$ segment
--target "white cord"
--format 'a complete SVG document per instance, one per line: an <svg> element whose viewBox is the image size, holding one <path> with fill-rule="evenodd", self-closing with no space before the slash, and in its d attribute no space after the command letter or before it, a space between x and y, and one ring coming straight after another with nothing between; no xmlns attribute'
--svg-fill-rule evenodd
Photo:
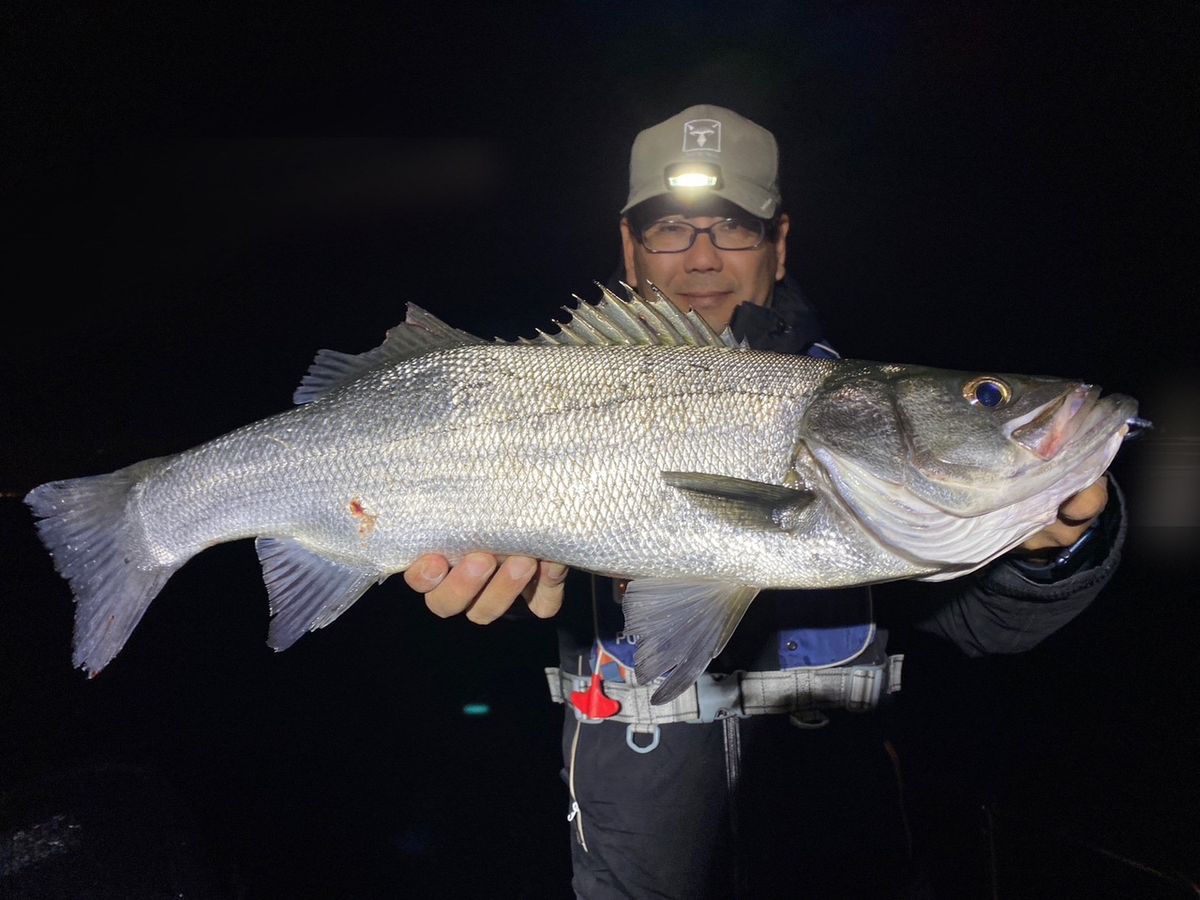
<svg viewBox="0 0 1200 900"><path fill-rule="evenodd" d="M582 721L577 718L575 731L572 741L570 759L568 770L568 783L571 800L571 810L568 816L568 822L575 821L579 840L584 852L588 851L583 829L581 811L575 795L574 778L575 760ZM577 662L577 667L582 675L582 656Z"/></svg>

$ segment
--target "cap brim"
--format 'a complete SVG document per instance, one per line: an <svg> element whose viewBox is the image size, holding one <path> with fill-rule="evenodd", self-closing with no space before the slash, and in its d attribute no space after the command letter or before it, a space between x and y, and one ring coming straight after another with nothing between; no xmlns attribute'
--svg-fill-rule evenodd
<svg viewBox="0 0 1200 900"><path fill-rule="evenodd" d="M685 201L689 196L697 198L711 196L726 200L758 218L771 219L775 214L779 205L778 198L747 179L734 176L730 178L719 187L688 191L673 191L659 185L646 185L631 194L620 213L624 214L634 207L649 200L665 196L678 196Z"/></svg>

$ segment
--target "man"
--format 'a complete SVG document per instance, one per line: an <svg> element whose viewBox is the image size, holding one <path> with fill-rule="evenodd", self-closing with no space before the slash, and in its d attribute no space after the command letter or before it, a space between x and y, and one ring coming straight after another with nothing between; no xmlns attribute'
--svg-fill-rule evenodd
<svg viewBox="0 0 1200 900"><path fill-rule="evenodd" d="M887 657L869 589L762 595L696 689L668 707L649 709L645 688L632 683L632 636L623 634L618 600L621 586L596 578L582 584L593 600L568 604L560 617L561 669L551 671L551 692L567 702L563 772L570 791L575 891L582 897L662 897L801 896L823 884L844 896L854 883L870 892L875 877L867 871L781 881L800 839L836 868L847 824L807 820L803 838L796 838L795 819L780 814L790 806L803 822L819 794L833 810L863 809L851 833L888 841L870 807L880 798L831 788L817 770L830 758L842 763L861 751L857 729L844 718L818 735L803 727L824 725L828 708L869 709L898 684L899 659ZM758 349L832 357L816 318L786 271L789 218L780 208L776 143L771 133L728 109L697 105L638 134L631 152L629 195L620 222L625 281L637 290L654 284L679 308L696 310L718 333L727 327ZM1086 607L1112 575L1123 533L1120 502L1109 503L1105 477L1063 504L1058 522L1028 540L1020 551L950 585L948 597L920 626L970 655L1022 651L1036 644ZM560 613L567 571L551 562L473 552L452 568L439 556L422 557L404 574L439 616L462 613L479 624L496 620L522 595L535 615L546 618ZM752 683L772 700L756 710L744 690ZM588 704L600 693L621 703L619 712L602 702ZM859 682L874 686L864 694L853 695ZM742 716L748 710L793 714ZM855 774L862 777L876 762L864 762ZM748 673L727 681L721 673Z"/></svg>

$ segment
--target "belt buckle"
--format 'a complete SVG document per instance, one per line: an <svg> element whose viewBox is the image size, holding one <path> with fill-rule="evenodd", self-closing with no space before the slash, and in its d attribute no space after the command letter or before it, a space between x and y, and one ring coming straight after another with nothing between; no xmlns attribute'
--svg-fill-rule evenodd
<svg viewBox="0 0 1200 900"><path fill-rule="evenodd" d="M849 674L849 683L845 701L845 708L855 713L872 709L877 706L881 692L883 671L882 666L854 666Z"/></svg>
<svg viewBox="0 0 1200 900"><path fill-rule="evenodd" d="M705 723L732 717L744 718L749 716L742 709L741 677L743 673L739 670L728 674L716 673L703 673L697 681L695 686L697 694L698 722Z"/></svg>

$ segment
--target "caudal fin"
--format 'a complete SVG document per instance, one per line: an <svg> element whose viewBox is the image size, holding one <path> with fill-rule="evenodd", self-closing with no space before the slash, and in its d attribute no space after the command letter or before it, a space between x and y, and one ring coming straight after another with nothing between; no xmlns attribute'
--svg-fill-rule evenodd
<svg viewBox="0 0 1200 900"><path fill-rule="evenodd" d="M142 538L127 517L127 499L134 485L165 464L166 457L144 461L109 474L46 483L32 490L24 499L39 519L36 529L52 557L57 571L69 582L76 602L73 662L93 677L119 652L150 604L182 561L167 565L155 564Z"/></svg>

